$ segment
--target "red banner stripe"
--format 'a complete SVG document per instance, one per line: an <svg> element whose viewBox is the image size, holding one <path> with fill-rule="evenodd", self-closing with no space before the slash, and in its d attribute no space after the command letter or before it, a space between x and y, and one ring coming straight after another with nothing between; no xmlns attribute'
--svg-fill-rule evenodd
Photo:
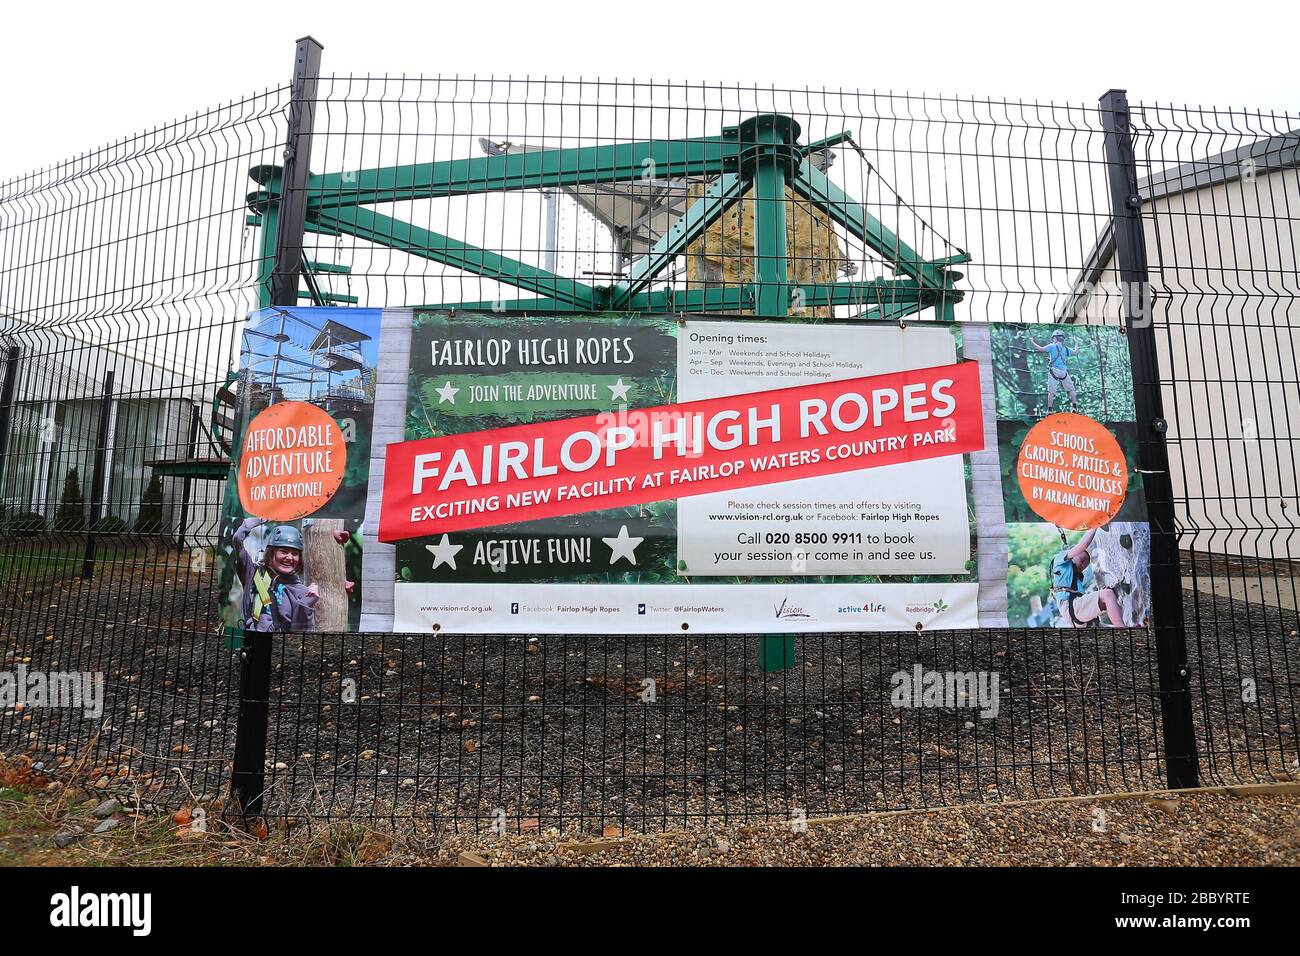
<svg viewBox="0 0 1300 956"><path fill-rule="evenodd" d="M389 444L387 449L379 538L388 541L586 512L973 452L985 447L978 363L966 361L948 365L616 412Z"/></svg>

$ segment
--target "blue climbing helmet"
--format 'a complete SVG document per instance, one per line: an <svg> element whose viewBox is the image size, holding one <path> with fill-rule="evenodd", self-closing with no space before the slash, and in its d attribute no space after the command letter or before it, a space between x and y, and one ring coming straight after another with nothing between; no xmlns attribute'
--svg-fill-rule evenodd
<svg viewBox="0 0 1300 956"><path fill-rule="evenodd" d="M301 552L303 548L303 543L301 533L298 528L291 525L283 524L276 527L272 532L266 544L266 548L288 548L297 550Z"/></svg>

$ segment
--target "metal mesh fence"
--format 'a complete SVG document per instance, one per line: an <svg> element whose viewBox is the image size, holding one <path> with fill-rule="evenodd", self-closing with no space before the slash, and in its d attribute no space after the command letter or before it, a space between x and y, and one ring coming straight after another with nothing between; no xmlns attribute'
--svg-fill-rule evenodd
<svg viewBox="0 0 1300 956"><path fill-rule="evenodd" d="M430 818L459 827L645 828L1164 786L1166 773L1156 641L1153 630L1016 630L801 635L796 667L769 673L757 668L759 638L300 634L273 643L267 775L268 813L310 817ZM247 312L267 302L273 267L266 198L287 141L290 87L243 98L0 186L0 321L10 374L4 403L2 671L99 671L106 679L101 716L29 705L0 708L0 751L164 806L217 797L229 786L238 694L238 654L217 620L218 531L239 333ZM503 79L320 76L316 88L302 300L373 307L472 304L528 313L636 278L639 263L718 178L693 170L690 151L643 158L644 177L491 191L475 179L474 157L689 140L706 154L749 115L791 115L826 186L853 196L888 232L867 243L791 189L786 195L790 282L844 285L844 294L793 305L792 317L896 321L913 312L891 297L923 262L951 259L959 277L938 299L957 321L1124 323L1127 290L1118 266L1102 109L1092 106L727 85ZM1300 133L1291 115L1151 105L1131 111L1176 517L1191 700L1202 781L1214 784L1282 779L1297 772L1296 445L1289 417L1296 386ZM763 293L750 201L745 199L642 289L666 312L698 295L751 315ZM915 667L1000 673L1000 716L891 707L891 674ZM468 161L429 198L410 198L425 163ZM330 199L359 185L374 192L362 219ZM494 267L482 250L531 266L530 282Z"/></svg>

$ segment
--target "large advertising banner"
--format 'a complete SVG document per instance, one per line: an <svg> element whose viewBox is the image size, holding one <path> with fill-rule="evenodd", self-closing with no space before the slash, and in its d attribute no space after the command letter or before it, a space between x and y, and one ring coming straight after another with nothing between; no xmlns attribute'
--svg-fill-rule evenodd
<svg viewBox="0 0 1300 956"><path fill-rule="evenodd" d="M258 519L265 555L278 555L273 537L338 512L361 551L343 586L359 601L344 626L412 632L487 633L777 633L989 627L1132 627L1147 622L1149 537L1136 454L1132 385L1126 340L1116 328L1068 325L834 323L633 314L526 316L491 312L388 310L357 322L331 315L342 337L385 347L369 359L364 348L348 384L368 397L364 446L344 439L335 390L298 365L279 364L271 375L308 375L308 396L295 404L263 378L269 344L247 346L250 384L276 397L250 421L243 439L239 479L239 528ZM261 568L294 599L293 569L247 549L242 580ZM260 608L256 580L230 600L248 627ZM321 619L296 618L288 611L262 617L274 629L325 629ZM367 310L296 309L293 317L321 329L326 312L360 315ZM358 456L369 457L361 490L355 484Z"/></svg>

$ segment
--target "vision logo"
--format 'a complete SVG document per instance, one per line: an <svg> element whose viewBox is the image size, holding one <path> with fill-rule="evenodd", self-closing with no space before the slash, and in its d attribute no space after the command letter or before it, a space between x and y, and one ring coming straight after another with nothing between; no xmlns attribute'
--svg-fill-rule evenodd
<svg viewBox="0 0 1300 956"><path fill-rule="evenodd" d="M790 619L794 618L805 619L809 619L813 616L803 608L789 603L788 598L786 598L778 605L774 605L775 617L778 619Z"/></svg>
<svg viewBox="0 0 1300 956"><path fill-rule="evenodd" d="M68 893L56 893L51 898L50 925L57 928L100 927L130 927L135 937L149 936L151 930L151 893L81 893L78 886L73 885Z"/></svg>

